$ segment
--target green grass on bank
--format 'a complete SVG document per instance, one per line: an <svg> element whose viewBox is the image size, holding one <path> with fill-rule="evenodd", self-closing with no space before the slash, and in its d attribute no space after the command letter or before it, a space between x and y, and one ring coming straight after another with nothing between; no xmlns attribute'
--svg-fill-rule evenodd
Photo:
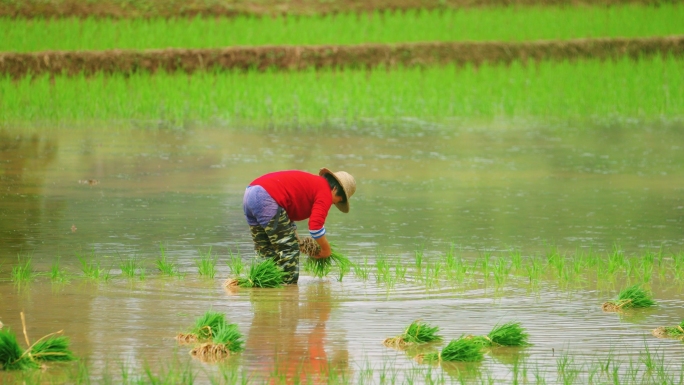
<svg viewBox="0 0 684 385"><path fill-rule="evenodd" d="M180 74L145 74L84 77L26 78L14 81L6 77L0 80L0 124L39 122L62 123L122 120L148 120L180 123L197 121L230 125L248 124L257 126L282 127L330 126L349 127L367 119L390 124L411 119L440 122L455 118L597 118L603 121L618 118L676 119L684 116L684 59L655 57L641 60L558 62L545 62L529 66L518 64L460 68L453 66L370 71L334 70L294 72L243 72Z"/></svg>
<svg viewBox="0 0 684 385"><path fill-rule="evenodd" d="M684 3L669 3L658 6L628 5L609 7L509 7L461 9L441 11L410 10L404 13L344 14L323 16L264 18L243 16L232 19L223 18L131 19L57 19L49 20L0 18L0 51L27 52L46 50L80 50L176 48L212 48L232 46L388 43L433 41L517 41L606 37L639 37L684 34Z"/></svg>

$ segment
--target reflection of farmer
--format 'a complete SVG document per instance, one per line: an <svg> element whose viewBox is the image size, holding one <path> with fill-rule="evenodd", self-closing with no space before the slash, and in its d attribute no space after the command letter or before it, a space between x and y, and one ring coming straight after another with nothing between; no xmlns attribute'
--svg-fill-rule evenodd
<svg viewBox="0 0 684 385"><path fill-rule="evenodd" d="M264 290L251 292L254 315L246 340L245 351L242 356L253 380L257 383L286 384L324 384L334 370L338 375L347 374L349 367L346 344L339 344L334 340L343 338L329 335L326 331L326 324L330 317L332 304L329 286L319 282L306 286L304 302L300 300L300 294L297 286L290 286L277 290ZM326 351L326 340L332 350L331 358Z"/></svg>
<svg viewBox="0 0 684 385"><path fill-rule="evenodd" d="M344 171L334 172L322 167L318 175L296 170L275 172L264 175L254 180L246 189L243 202L244 213L250 228L256 251L260 256L273 259L287 274L285 283L297 283L299 274L299 245L293 221L299 221L309 218L309 232L321 247L318 258L330 257L331 248L326 238L325 220L332 204L336 205L339 210L345 213L349 211L349 199L354 194L356 187L354 178Z"/></svg>

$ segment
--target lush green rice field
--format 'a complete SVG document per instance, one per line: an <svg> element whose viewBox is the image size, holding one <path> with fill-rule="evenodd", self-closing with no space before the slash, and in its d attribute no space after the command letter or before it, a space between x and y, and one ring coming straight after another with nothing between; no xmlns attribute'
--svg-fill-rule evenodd
<svg viewBox="0 0 684 385"><path fill-rule="evenodd" d="M376 69L371 71L333 70L276 73L244 72L181 74L138 74L128 77L121 75L86 77L27 78L16 81L6 78L0 80L0 122L7 124L32 121L63 122L123 120L159 120L177 123L199 121L230 125L245 124L276 126L352 126L365 119L391 124L409 119L432 122L443 122L455 118L598 118L602 120L618 118L675 119L684 115L684 59L655 57L641 60L558 62L544 62L528 66L517 63L512 65L416 68L392 70Z"/></svg>
<svg viewBox="0 0 684 385"><path fill-rule="evenodd" d="M278 45L386 43L432 41L515 41L604 37L639 37L684 34L684 2L654 6L632 5L608 7L515 7L481 8L441 11L412 11L372 15L342 14L325 16L274 18L240 17L236 18L126 19L121 20L103 19L0 19L0 51L28 52L46 50L79 50L177 48L210 48L240 45Z"/></svg>

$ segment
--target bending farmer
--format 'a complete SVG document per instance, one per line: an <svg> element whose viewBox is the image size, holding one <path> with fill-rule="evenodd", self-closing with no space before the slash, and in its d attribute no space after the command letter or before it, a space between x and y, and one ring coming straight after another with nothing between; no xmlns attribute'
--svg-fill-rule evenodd
<svg viewBox="0 0 684 385"><path fill-rule="evenodd" d="M321 168L318 175L296 170L272 172L255 179L246 189L243 201L243 208L258 255L265 258L272 258L287 274L284 282L293 284L297 283L299 275L299 245L294 222L309 218L309 232L321 247L321 251L316 258L328 258L332 251L326 236L325 221L332 203L345 214L349 211L349 199L355 193L356 185L354 177L345 171L332 172L326 168Z"/></svg>

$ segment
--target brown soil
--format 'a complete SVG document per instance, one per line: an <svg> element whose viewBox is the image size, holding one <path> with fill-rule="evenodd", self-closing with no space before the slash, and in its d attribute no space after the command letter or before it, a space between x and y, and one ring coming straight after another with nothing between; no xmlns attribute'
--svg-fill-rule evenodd
<svg viewBox="0 0 684 385"><path fill-rule="evenodd" d="M95 2L80 0L28 0L22 1L0 0L0 17L101 17L122 18L145 17L178 17L199 16L214 17L218 16L231 17L238 15L254 15L258 16L290 14L295 15L325 14L344 12L400 11L411 9L441 9L490 6L564 5L570 6L587 5L614 5L631 3L650 4L672 3L680 0L334 0L330 1L310 0L291 0L286 2L275 0L250 1L239 0L103 0Z"/></svg>
<svg viewBox="0 0 684 385"><path fill-rule="evenodd" d="M484 42L464 42L393 44L372 44L348 46L287 46L233 47L221 49L192 49L84 51L47 51L32 53L0 53L0 74L18 78L31 74L72 75L84 74L88 76L100 72L107 74L118 73L155 72L161 70L172 72L180 71L188 73L210 70L238 70L257 69L300 70L312 67L319 69L340 67L366 69L381 66L388 68L400 66L427 66L453 63L457 64L510 63L517 60L524 63L543 60L612 59L623 57L637 58L661 54L670 54L680 56L684 55L684 36L626 39L582 39L563 41L543 41L516 43Z"/></svg>

